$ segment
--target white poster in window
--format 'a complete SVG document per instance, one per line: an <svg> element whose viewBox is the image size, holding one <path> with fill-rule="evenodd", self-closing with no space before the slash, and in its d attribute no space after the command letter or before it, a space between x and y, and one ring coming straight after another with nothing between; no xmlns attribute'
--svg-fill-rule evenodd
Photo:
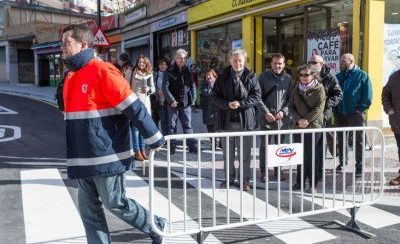
<svg viewBox="0 0 400 244"><path fill-rule="evenodd" d="M285 166L303 164L303 144L301 143L293 143L291 144L269 145L267 147L267 166L270 167Z"/></svg>
<svg viewBox="0 0 400 244"><path fill-rule="evenodd" d="M307 59L309 59L312 55L316 54L322 56L324 60L326 65L335 73L340 72L340 32L338 27L333 29L327 29L314 32L309 32L307 35Z"/></svg>
<svg viewBox="0 0 400 244"><path fill-rule="evenodd" d="M176 32L172 32L171 35L171 45L172 47L176 47L178 45L178 41L177 32L175 31Z"/></svg>
<svg viewBox="0 0 400 244"><path fill-rule="evenodd" d="M382 86L386 85L387 82L391 74L400 69L400 24L384 24L384 42L383 63ZM383 127L387 127L391 126L389 124L387 115L382 111L384 115L382 116L383 120Z"/></svg>
<svg viewBox="0 0 400 244"><path fill-rule="evenodd" d="M177 35L178 42L178 46L180 46L184 44L184 37L183 30L179 30L177 33L178 37Z"/></svg>

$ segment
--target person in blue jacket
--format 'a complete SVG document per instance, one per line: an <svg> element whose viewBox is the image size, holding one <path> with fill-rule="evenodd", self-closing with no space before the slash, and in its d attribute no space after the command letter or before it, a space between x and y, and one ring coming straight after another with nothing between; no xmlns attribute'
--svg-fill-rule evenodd
<svg viewBox="0 0 400 244"><path fill-rule="evenodd" d="M340 65L341 71L336 77L343 92L343 98L335 109L335 125L338 127L357 127L365 125L365 113L371 105L372 99L372 85L368 74L355 64L355 60L353 55L349 53L345 53L341 57ZM362 162L363 152L362 148L363 142L362 131L356 131L356 145L353 145L356 157L356 176L359 177L362 175ZM343 137L342 133L338 133L339 151L339 164L336 169L341 172L347 164L348 160L348 147L347 138L343 143ZM345 152L343 155L343 145L345 145Z"/></svg>
<svg viewBox="0 0 400 244"><path fill-rule="evenodd" d="M90 29L83 25L69 25L63 29L62 46L63 58L69 72L64 82L63 93L66 129L67 151L67 164L68 178L78 180L78 206L85 230L88 244L111 244L111 239L104 212L103 205L112 213L125 222L150 236L155 244L162 242L162 238L156 234L149 223L149 214L147 210L133 199L128 198L125 194L125 181L124 172L132 170L135 166L132 157L130 121L135 125L142 134L146 143L154 150L158 150L165 140L148 113L146 107L131 90L121 73L114 65L95 58L92 46L94 37ZM165 228L166 222L164 218L154 216L154 222L161 231Z"/></svg>

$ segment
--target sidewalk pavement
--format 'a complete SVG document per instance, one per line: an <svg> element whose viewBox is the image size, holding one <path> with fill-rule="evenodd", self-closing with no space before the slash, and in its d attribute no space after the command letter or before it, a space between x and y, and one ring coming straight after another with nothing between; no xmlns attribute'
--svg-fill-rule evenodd
<svg viewBox="0 0 400 244"><path fill-rule="evenodd" d="M41 100L48 102L52 104L56 104L56 100L53 98L56 91L56 87L38 87L31 84L12 84L0 83L0 93L19 95ZM399 163L396 142L393 136L386 136L385 139L386 146L385 169L386 174L385 175L386 179L390 179L397 176L400 165ZM202 113L200 109L197 109L192 112L192 127L195 133L206 133L206 127L202 123ZM209 142L203 141L202 146L203 150L202 157L202 167L208 169L212 169L211 159L209 150ZM385 195L400 196L399 186L385 186ZM218 149L217 154L218 159L216 165L221 172L223 168L222 155L222 151ZM191 153L187 154L188 164L193 164L196 168L197 156ZM177 156L182 154L177 151L177 155L172 156L172 160L176 162L183 162ZM160 152L161 155L156 155L162 157L166 155L165 149ZM178 133L182 133L180 126L178 126ZM203 157L204 151L207 156ZM330 166L334 167L336 166L332 165Z"/></svg>

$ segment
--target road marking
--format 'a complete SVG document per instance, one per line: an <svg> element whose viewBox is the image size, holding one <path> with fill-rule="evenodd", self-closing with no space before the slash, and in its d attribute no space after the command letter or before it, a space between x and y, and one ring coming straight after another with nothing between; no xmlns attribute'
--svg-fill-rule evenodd
<svg viewBox="0 0 400 244"><path fill-rule="evenodd" d="M299 244L302 243L316 243L331 240L337 237L299 218L292 218L288 219L275 221L256 225L273 235L277 238L287 243ZM240 205L240 190L233 188L229 188L229 204L230 210L240 215L241 208ZM253 219L253 196L247 192L243 192L243 217L247 219ZM213 197L212 188L212 181L208 179L202 178L202 192L211 197ZM215 197L216 197L216 201L225 206L227 205L226 195L226 189L222 189L216 188ZM256 198L256 216L266 216L266 202ZM271 217L278 216L278 211L276 207L268 204L268 216ZM187 182L194 187L198 188L197 178L191 176L187 176ZM183 174L176 172L173 173L183 179ZM282 210L281 211L281 215L285 215Z"/></svg>
<svg viewBox="0 0 400 244"><path fill-rule="evenodd" d="M21 138L21 128L16 126L14 126L0 125L0 128L3 132L3 136L0 135L0 142L4 142L9 141L16 140ZM5 133L6 129L10 129L14 131L13 134L13 136L4 138Z"/></svg>
<svg viewBox="0 0 400 244"><path fill-rule="evenodd" d="M0 115L9 114L18 114L18 112L12 110L2 106L0 106Z"/></svg>
<svg viewBox="0 0 400 244"><path fill-rule="evenodd" d="M25 225L26 243L86 243L86 237L82 221L71 197L63 181L58 169L42 169L38 170L25 170L21 171L21 185L22 191L23 209Z"/></svg>
<svg viewBox="0 0 400 244"><path fill-rule="evenodd" d="M147 209L149 205L149 187L147 183L140 177L133 172L129 170L126 174L126 195L136 201ZM155 206L155 214L164 218L168 219L168 199L161 194L157 191L154 191L154 197L157 202L154 206ZM171 215L172 227L175 231L179 230L183 231L184 227L184 212L175 205L171 203ZM164 243L169 243L173 244L180 243L198 243L190 236L185 234L185 236L166 238L165 239ZM187 229L198 228L198 224L187 215ZM210 234L204 242L207 243L221 243L214 235Z"/></svg>
<svg viewBox="0 0 400 244"><path fill-rule="evenodd" d="M396 224L400 223L400 217L396 215L380 209L375 207L366 205L359 208L356 216L356 220L367 225L377 229ZM333 196L330 194L326 194L325 202L325 206L333 207ZM323 204L323 200L321 196L317 197L317 195L314 199L315 204L322 206ZM352 206L352 195L348 194L346 200L346 205ZM341 214L349 217L351 216L347 210L339 210L335 211ZM337 195L336 202L336 206L342 206L342 201L339 200ZM312 203L312 198L304 196L304 199ZM356 200L361 201L361 196L358 195ZM367 196L366 199L370 199Z"/></svg>

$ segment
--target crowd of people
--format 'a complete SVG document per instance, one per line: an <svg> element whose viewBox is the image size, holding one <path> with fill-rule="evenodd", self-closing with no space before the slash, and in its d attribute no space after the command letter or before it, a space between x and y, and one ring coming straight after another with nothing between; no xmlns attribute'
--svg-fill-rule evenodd
<svg viewBox="0 0 400 244"><path fill-rule="evenodd" d="M293 78L285 69L285 56L280 53L272 54L270 67L258 76L246 66L246 51L237 47L229 52L229 65L218 75L212 68L205 71L201 87L197 90L195 80L190 68L186 66L187 51L182 49L178 50L172 62L161 58L157 62L157 71L153 72L150 63L146 57L140 55L133 66L126 53L120 55L118 64L132 89L143 102L164 135L176 134L178 118L185 134L193 133L191 122L192 107L196 100L196 91L200 91L200 105L203 111L203 121L209 133L260 130L270 130L301 129L331 127L366 126L365 113L371 104L372 96L372 85L367 73L358 67L352 54L346 53L341 56L341 72L335 75L325 63L321 56L313 54L306 64L299 66ZM308 191L315 192L318 182L322 175L323 150L322 133L315 133L313 139L311 132L304 135L304 181L309 180ZM223 149L225 167L229 167L229 182L222 182L220 187L225 187L236 179L234 164L236 152L243 152L243 190L249 190L251 150L252 143L250 137L243 137L243 148L240 148L239 138L230 137L229 148L226 148L227 143L222 139L214 145ZM288 135L260 137L260 160L261 182L266 182L266 144L288 142ZM363 139L361 131L357 131L354 148L356 157L356 177L362 176ZM337 133L339 164L335 170L342 171L348 162L348 143L343 142L343 134ZM135 160L143 160L147 159L140 133L132 125ZM197 147L194 140L188 140L187 146L190 153L197 153ZM302 177L298 174L293 189L300 189ZM171 141L170 153L174 154L176 150L176 141ZM292 142L300 142L300 135L293 135ZM314 152L314 172L312 172L312 152ZM278 168L275 168L273 177L278 178ZM285 175L280 173L280 179L285 181ZM346 141L350 135L346 134Z"/></svg>

